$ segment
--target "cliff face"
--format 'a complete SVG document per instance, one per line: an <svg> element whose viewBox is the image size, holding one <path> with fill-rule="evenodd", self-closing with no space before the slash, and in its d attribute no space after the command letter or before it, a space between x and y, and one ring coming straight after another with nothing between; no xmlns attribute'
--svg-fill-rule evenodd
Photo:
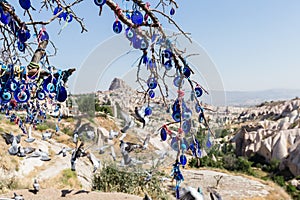
<svg viewBox="0 0 300 200"><path fill-rule="evenodd" d="M236 154L242 156L249 156L253 153L257 153L262 156L268 161L274 159L281 160L281 168L288 167L295 176L300 175L300 160L297 155L300 151L300 99L296 99L288 101L268 103L245 111L238 117L238 121L246 124L240 128L232 140L236 145Z"/></svg>
<svg viewBox="0 0 300 200"><path fill-rule="evenodd" d="M129 87L129 86L126 85L125 81L122 81L124 80L118 78L114 78L110 85L109 90L110 91L120 89L125 89Z"/></svg>

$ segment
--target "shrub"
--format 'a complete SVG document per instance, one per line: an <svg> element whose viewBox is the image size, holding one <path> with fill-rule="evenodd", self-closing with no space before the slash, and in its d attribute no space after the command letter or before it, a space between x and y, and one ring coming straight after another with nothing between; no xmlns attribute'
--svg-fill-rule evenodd
<svg viewBox="0 0 300 200"><path fill-rule="evenodd" d="M46 125L48 124L43 124L45 123L41 124L38 124L36 127L37 130L40 131L44 131L50 128Z"/></svg>
<svg viewBox="0 0 300 200"><path fill-rule="evenodd" d="M143 195L144 192L146 192L154 199L168 199L167 195L162 189L163 187L158 174L153 174L153 175L150 181L146 182L143 175L144 174L142 169L134 169L134 171L129 171L129 168L125 171L118 169L115 164L104 165L104 166L99 173L95 174L93 180L93 190L99 190L105 192L119 192L138 195Z"/></svg>
<svg viewBox="0 0 300 200"><path fill-rule="evenodd" d="M282 187L285 186L285 181L283 176L273 176L272 179L273 181Z"/></svg>

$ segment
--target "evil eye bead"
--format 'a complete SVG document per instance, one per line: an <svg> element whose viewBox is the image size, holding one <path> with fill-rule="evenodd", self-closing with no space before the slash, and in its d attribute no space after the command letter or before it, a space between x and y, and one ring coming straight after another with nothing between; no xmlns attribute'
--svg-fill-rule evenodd
<svg viewBox="0 0 300 200"><path fill-rule="evenodd" d="M161 139L162 141L166 141L167 137L167 132L165 128L162 128L160 132Z"/></svg>
<svg viewBox="0 0 300 200"><path fill-rule="evenodd" d="M171 143L171 147L174 151L178 151L178 141L175 136L174 138L173 136Z"/></svg>
<svg viewBox="0 0 300 200"><path fill-rule="evenodd" d="M195 89L195 93L196 97L201 97L203 93L203 91L201 87L196 87Z"/></svg>
<svg viewBox="0 0 300 200"><path fill-rule="evenodd" d="M149 78L147 82L148 87L151 89L155 89L157 86L157 82L155 78Z"/></svg>
<svg viewBox="0 0 300 200"><path fill-rule="evenodd" d="M38 90L36 93L36 98L40 100L44 100L46 96L46 92L45 94L44 90Z"/></svg>
<svg viewBox="0 0 300 200"><path fill-rule="evenodd" d="M165 51L164 49L164 57L168 59L170 59L173 55L173 54L170 50L166 49Z"/></svg>
<svg viewBox="0 0 300 200"><path fill-rule="evenodd" d="M43 32L42 29L39 33L39 37L40 41L49 40L49 34L44 30Z"/></svg>
<svg viewBox="0 0 300 200"><path fill-rule="evenodd" d="M58 94L56 98L57 98L57 101L62 102L64 102L67 98L67 92L65 88L66 87L61 86L59 89Z"/></svg>
<svg viewBox="0 0 300 200"><path fill-rule="evenodd" d="M190 120L187 120L183 122L182 127L183 130L185 134L189 133L189 132L191 128L191 124Z"/></svg>
<svg viewBox="0 0 300 200"><path fill-rule="evenodd" d="M150 69L155 68L156 68L156 62L151 59L148 61L148 66Z"/></svg>
<svg viewBox="0 0 300 200"><path fill-rule="evenodd" d="M19 103L24 103L28 101L30 97L30 95L29 90L19 90L21 89L18 90L14 92L14 96L15 100Z"/></svg>
<svg viewBox="0 0 300 200"><path fill-rule="evenodd" d="M19 41L18 43L17 41L17 46L19 51L21 52L25 52L25 43Z"/></svg>
<svg viewBox="0 0 300 200"><path fill-rule="evenodd" d="M127 29L126 27L125 34L127 39L131 41L133 41L131 40L135 37L135 33L134 29L133 29L129 27Z"/></svg>
<svg viewBox="0 0 300 200"><path fill-rule="evenodd" d="M189 78L191 74L191 71L190 70L186 65L183 69L183 73L187 79L188 78Z"/></svg>
<svg viewBox="0 0 300 200"><path fill-rule="evenodd" d="M69 23L72 22L73 18L73 15L70 13L66 12L63 17L64 20Z"/></svg>
<svg viewBox="0 0 300 200"><path fill-rule="evenodd" d="M1 16L1 22L6 25L9 24L10 20L11 22L11 17L9 13L2 10L1 11L0 15L1 14L0 18Z"/></svg>
<svg viewBox="0 0 300 200"><path fill-rule="evenodd" d="M182 81L180 76L178 76L174 78L173 83L175 87L179 87L180 86L180 82L181 83L181 87L184 83L184 82L183 78ZM181 79L181 82L180 81Z"/></svg>
<svg viewBox="0 0 300 200"><path fill-rule="evenodd" d="M135 36L132 40L132 44L135 49L140 49L141 47L141 39Z"/></svg>
<svg viewBox="0 0 300 200"><path fill-rule="evenodd" d="M195 107L196 113L199 113L201 110L201 106L197 103L196 102Z"/></svg>
<svg viewBox="0 0 300 200"><path fill-rule="evenodd" d="M180 122L181 119L180 112L173 112L172 117L173 118L175 122Z"/></svg>
<svg viewBox="0 0 300 200"><path fill-rule="evenodd" d="M152 89L150 90L149 90L148 94L150 98L154 98L155 97L155 93Z"/></svg>
<svg viewBox="0 0 300 200"><path fill-rule="evenodd" d="M10 91L15 92L13 91L17 90L18 86L18 83L14 80L9 83L9 87Z"/></svg>
<svg viewBox="0 0 300 200"><path fill-rule="evenodd" d="M24 43L25 42L29 39L31 35L30 36L30 31L25 29L21 29L17 31L17 34L16 34L20 42Z"/></svg>
<svg viewBox="0 0 300 200"><path fill-rule="evenodd" d="M115 21L113 24L113 31L118 34L121 33L122 29L122 25L120 21Z"/></svg>
<svg viewBox="0 0 300 200"><path fill-rule="evenodd" d="M47 90L51 93L53 93L55 91L55 87L53 83L49 83L47 86Z"/></svg>
<svg viewBox="0 0 300 200"><path fill-rule="evenodd" d="M43 83L43 87L44 91L48 93L52 93L56 92L56 88L55 86L57 82L57 81L54 77L50 76L48 77L45 79L44 79Z"/></svg>
<svg viewBox="0 0 300 200"><path fill-rule="evenodd" d="M169 60L165 62L164 65L164 66L166 70L170 70L172 67L172 62L173 61Z"/></svg>
<svg viewBox="0 0 300 200"><path fill-rule="evenodd" d="M152 108L150 107L146 107L144 113L145 111L145 116L148 116L152 114Z"/></svg>
<svg viewBox="0 0 300 200"><path fill-rule="evenodd" d="M202 123L204 119L204 117L203 113L200 113L198 118L198 122Z"/></svg>
<svg viewBox="0 0 300 200"><path fill-rule="evenodd" d="M172 7L170 10L170 14L172 17L175 13L175 9Z"/></svg>
<svg viewBox="0 0 300 200"><path fill-rule="evenodd" d="M139 25L141 25L143 22L143 17L142 13L136 10L136 11L133 12L131 16L131 20L134 24Z"/></svg>
<svg viewBox="0 0 300 200"><path fill-rule="evenodd" d="M143 39L141 39L141 49L144 50L148 48L148 44L147 40Z"/></svg>
<svg viewBox="0 0 300 200"><path fill-rule="evenodd" d="M103 6L106 2L106 0L94 0L94 3L98 6Z"/></svg>
<svg viewBox="0 0 300 200"><path fill-rule="evenodd" d="M27 10L31 7L31 3L30 0L19 0L19 3L21 7L25 10Z"/></svg>
<svg viewBox="0 0 300 200"><path fill-rule="evenodd" d="M180 111L180 105L178 99L176 99L176 100L172 106L172 111L175 112Z"/></svg>
<svg viewBox="0 0 300 200"><path fill-rule="evenodd" d="M180 162L182 165L186 165L187 161L187 159L185 155L181 155L180 158Z"/></svg>
<svg viewBox="0 0 300 200"><path fill-rule="evenodd" d="M3 92L1 96L3 104L4 103L5 103L9 102L12 96L10 92L6 91L4 92Z"/></svg>
<svg viewBox="0 0 300 200"><path fill-rule="evenodd" d="M53 14L56 15L63 10L62 9L61 7L56 7L54 10ZM62 18L64 15L63 11L59 16L58 14L58 18Z"/></svg>

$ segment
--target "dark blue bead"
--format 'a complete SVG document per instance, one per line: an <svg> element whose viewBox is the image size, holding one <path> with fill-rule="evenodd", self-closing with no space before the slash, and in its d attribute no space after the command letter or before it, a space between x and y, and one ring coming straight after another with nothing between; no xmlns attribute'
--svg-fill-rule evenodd
<svg viewBox="0 0 300 200"><path fill-rule="evenodd" d="M134 24L139 25L141 25L143 22L143 17L142 13L136 10L136 11L133 12L131 16L131 20Z"/></svg>
<svg viewBox="0 0 300 200"><path fill-rule="evenodd" d="M103 6L106 2L106 0L94 0L94 3L98 6Z"/></svg>
<svg viewBox="0 0 300 200"><path fill-rule="evenodd" d="M166 141L167 137L167 133L165 128L162 128L160 132L161 139L162 141Z"/></svg>
<svg viewBox="0 0 300 200"><path fill-rule="evenodd" d="M122 25L120 21L115 21L113 25L113 31L118 34L121 33L122 29Z"/></svg>
<svg viewBox="0 0 300 200"><path fill-rule="evenodd" d="M175 13L175 9L172 7L170 11L170 15L174 15Z"/></svg>
<svg viewBox="0 0 300 200"><path fill-rule="evenodd" d="M203 93L203 91L201 87L196 87L195 89L195 93L196 97L201 97Z"/></svg>
<svg viewBox="0 0 300 200"><path fill-rule="evenodd" d="M148 87L151 89L155 89L157 86L157 82L155 78L149 78L147 82Z"/></svg>
<svg viewBox="0 0 300 200"><path fill-rule="evenodd" d="M155 96L155 92L153 90L149 90L149 92L148 93L150 98L154 98Z"/></svg>
<svg viewBox="0 0 300 200"><path fill-rule="evenodd" d="M19 0L19 3L22 8L26 10L27 10L31 7L31 3L30 0Z"/></svg>

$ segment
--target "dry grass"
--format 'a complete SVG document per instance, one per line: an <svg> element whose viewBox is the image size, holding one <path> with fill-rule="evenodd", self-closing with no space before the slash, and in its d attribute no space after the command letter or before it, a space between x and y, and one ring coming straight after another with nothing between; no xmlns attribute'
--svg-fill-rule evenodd
<svg viewBox="0 0 300 200"><path fill-rule="evenodd" d="M44 186L43 187L48 188L65 189L63 188L81 189L82 187L82 186L79 180L78 180L76 172L70 170L70 169L66 169L62 171L58 175L50 179L45 180L40 184Z"/></svg>

